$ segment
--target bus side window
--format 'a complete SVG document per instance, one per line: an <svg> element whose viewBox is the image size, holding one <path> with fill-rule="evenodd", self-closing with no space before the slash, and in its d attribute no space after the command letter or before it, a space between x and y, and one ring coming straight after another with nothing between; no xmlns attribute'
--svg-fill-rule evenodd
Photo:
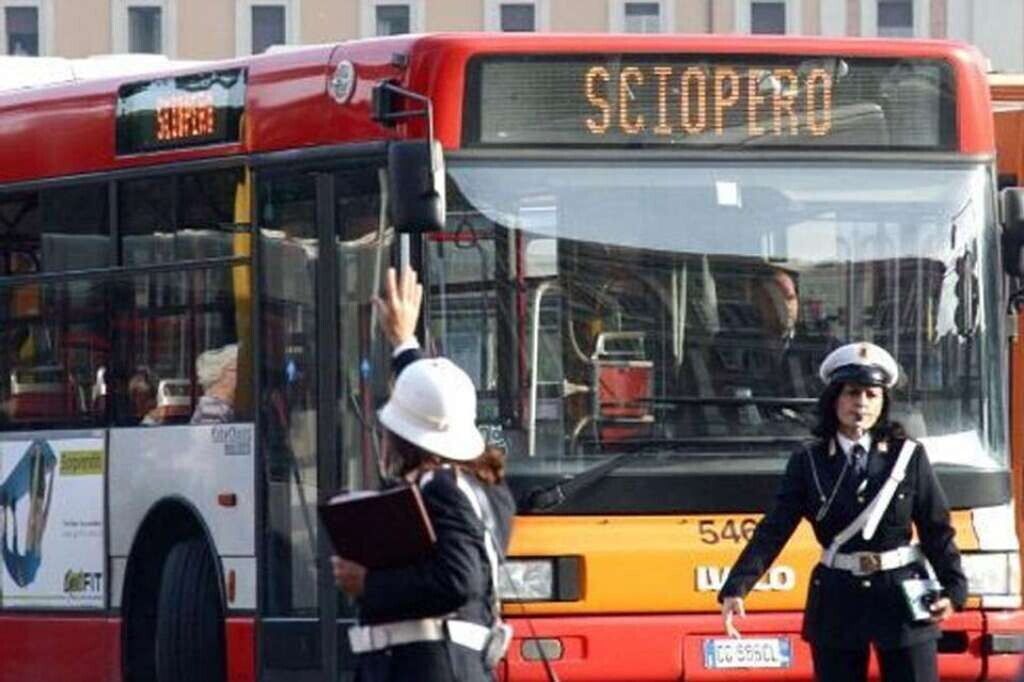
<svg viewBox="0 0 1024 682"><path fill-rule="evenodd" d="M239 168L161 178L129 180L121 184L119 211L123 265L137 270L120 283L127 306L118 309L118 365L124 379L119 383L118 424L137 425L228 422L251 420L250 279L248 264L214 263L211 259L248 258L251 253L246 172ZM210 265L180 270L152 270L147 267L181 261L197 263L210 259ZM139 378L137 368L146 368L150 375Z"/></svg>
<svg viewBox="0 0 1024 682"><path fill-rule="evenodd" d="M0 290L0 372L6 428L17 429L78 427L102 423L90 405L97 369L106 361L110 346L105 282L51 279L42 282L23 281ZM108 267L110 253L108 207L105 185L95 183L11 194L0 198L0 274L28 278L38 274L50 275Z"/></svg>

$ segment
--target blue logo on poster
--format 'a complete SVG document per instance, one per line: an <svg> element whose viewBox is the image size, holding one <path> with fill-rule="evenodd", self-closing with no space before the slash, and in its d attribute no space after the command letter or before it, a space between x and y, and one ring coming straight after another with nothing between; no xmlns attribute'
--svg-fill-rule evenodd
<svg viewBox="0 0 1024 682"><path fill-rule="evenodd" d="M47 521L50 505L57 459L49 444L43 440L33 440L0 488L0 509L2 513L3 542L2 555L9 575L19 587L25 587L34 581L41 562L41 544ZM24 551L20 548L16 512L19 503L28 504L28 519L25 534ZM10 522L13 526L11 545L8 545L6 527Z"/></svg>

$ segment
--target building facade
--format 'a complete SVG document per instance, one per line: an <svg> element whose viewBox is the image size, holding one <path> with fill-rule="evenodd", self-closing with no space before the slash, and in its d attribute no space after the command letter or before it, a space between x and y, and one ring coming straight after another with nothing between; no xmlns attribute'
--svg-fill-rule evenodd
<svg viewBox="0 0 1024 682"><path fill-rule="evenodd" d="M0 0L0 53L73 57L122 52L163 53L173 58L207 60L261 52L270 45L318 43L396 33L451 30L601 32L764 33L843 36L881 36L960 39L977 44L988 55L995 71L1024 71L1024 0L230 0Z"/></svg>

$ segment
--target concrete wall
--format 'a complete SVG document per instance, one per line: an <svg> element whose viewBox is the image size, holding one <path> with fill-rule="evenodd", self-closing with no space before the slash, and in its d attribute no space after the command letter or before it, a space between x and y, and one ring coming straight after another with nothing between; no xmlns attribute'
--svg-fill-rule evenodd
<svg viewBox="0 0 1024 682"><path fill-rule="evenodd" d="M301 15L301 42L308 44L326 43L357 38L359 34L359 0L302 0Z"/></svg>
<svg viewBox="0 0 1024 682"><path fill-rule="evenodd" d="M208 60L227 58L235 55L235 0L178 0L177 10L178 18L177 38L178 56L182 58ZM216 26L217 30L205 28Z"/></svg>
<svg viewBox="0 0 1024 682"><path fill-rule="evenodd" d="M1024 34L1024 0L1000 0L996 3L976 0L946 0L946 34L951 38L976 44L989 57L993 70L1008 72L1019 72L1024 70L1024 46L1021 39Z"/></svg>
<svg viewBox="0 0 1024 682"><path fill-rule="evenodd" d="M82 57L111 52L110 17L111 8L109 0L54 0L53 17L54 54L66 57Z"/></svg>
<svg viewBox="0 0 1024 682"><path fill-rule="evenodd" d="M605 0L574 0L570 3L563 0L550 0L550 23L552 32L607 32L610 24L609 19L609 3Z"/></svg>
<svg viewBox="0 0 1024 682"><path fill-rule="evenodd" d="M711 0L676 0L676 31L683 33L706 33L711 31L709 23Z"/></svg>

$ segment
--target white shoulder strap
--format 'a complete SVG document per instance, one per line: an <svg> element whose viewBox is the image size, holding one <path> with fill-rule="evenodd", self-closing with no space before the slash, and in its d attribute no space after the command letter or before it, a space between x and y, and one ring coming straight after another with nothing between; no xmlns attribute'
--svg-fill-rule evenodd
<svg viewBox="0 0 1024 682"><path fill-rule="evenodd" d="M871 540L898 486L904 479L910 459L918 444L908 437L904 442L897 460L892 469L888 478L872 503L872 509L864 527L862 535L865 540Z"/></svg>
<svg viewBox="0 0 1024 682"><path fill-rule="evenodd" d="M845 528L837 534L823 556L823 563L830 565L839 548L863 529L863 537L866 541L871 539L900 482L905 478L906 470L917 443L909 438L904 441L899 455L887 479L872 502Z"/></svg>
<svg viewBox="0 0 1024 682"><path fill-rule="evenodd" d="M487 523L481 503L470 483L456 470L455 476L458 487L468 500L472 508L484 527L485 541L485 549L490 567L494 598L497 599L498 589L498 578L499 556L497 545L492 532Z"/></svg>

